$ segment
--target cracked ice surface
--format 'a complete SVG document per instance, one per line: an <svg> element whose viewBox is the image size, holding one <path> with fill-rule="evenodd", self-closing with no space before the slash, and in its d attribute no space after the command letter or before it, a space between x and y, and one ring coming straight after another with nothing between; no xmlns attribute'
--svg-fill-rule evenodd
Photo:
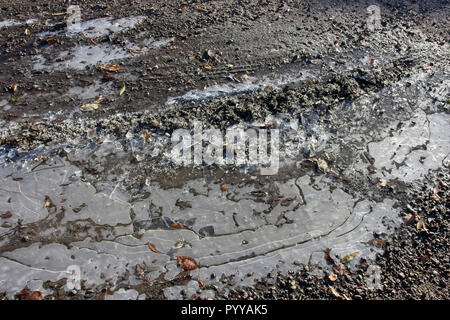
<svg viewBox="0 0 450 320"><path fill-rule="evenodd" d="M258 188L247 184L231 186L227 194L222 194L218 185L211 185L200 179L189 181L181 188L164 189L153 183L146 187L150 195L148 199L132 202L114 188L112 193L98 192L91 184L81 181L77 168L62 159L52 159L49 166L38 169L26 164L12 175L9 167L1 169L4 182L2 209L15 213L9 223L17 222L16 213L27 224L34 222L42 223L39 231L42 235L55 233L53 242L37 237L29 245L3 252L0 262L0 287L12 296L34 280L53 281L67 277L68 266L80 266L82 280L90 287L109 281L114 284L125 283L131 286L141 283L134 275L133 269L136 264L148 266L148 277L151 281L163 274L166 280L172 279L180 273L175 257L182 254L195 257L201 267L199 273L201 278L209 279L210 273L232 275L243 284L251 285L254 279L275 269L286 270L293 267L293 261L314 259L321 264L323 247L332 247L338 254L358 251L365 256L374 256L365 243L371 239L373 232L386 232L398 223L397 212L392 207L393 201L389 200L379 203L358 199L338 188L331 188L326 179L317 180L306 175L283 182L273 182ZM69 237L69 223L81 223L85 227L100 228L101 237L87 236L83 228L70 231L71 245L64 244L59 238ZM56 230L44 223L55 215L61 216ZM138 298L135 292L121 292L109 298ZM146 245L151 243L164 254L152 253ZM172 227L170 222L184 223L187 228L180 229ZM44 207L47 195L56 207ZM170 297L177 297L177 288L165 292ZM128 271L131 275L126 281L121 278ZM140 237L135 235L134 229L139 230ZM253 271L254 277L245 276Z"/></svg>
<svg viewBox="0 0 450 320"><path fill-rule="evenodd" d="M419 111L396 132L391 136L381 141L370 143L369 148L371 154L375 159L375 167L382 168L384 177L393 178L397 178L403 181L412 181L422 177L430 170L436 169L442 166L448 165L448 157L450 153L450 117L448 114L442 113L427 115L423 111Z"/></svg>

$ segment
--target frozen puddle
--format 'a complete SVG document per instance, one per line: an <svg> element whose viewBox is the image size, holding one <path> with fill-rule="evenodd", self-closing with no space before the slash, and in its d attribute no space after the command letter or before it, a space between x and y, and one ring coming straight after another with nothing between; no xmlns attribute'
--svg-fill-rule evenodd
<svg viewBox="0 0 450 320"><path fill-rule="evenodd" d="M9 27L14 26L18 26L26 24L29 25L36 23L38 21L35 19L29 19L25 21L8 20L2 21L0 21L0 29Z"/></svg>
<svg viewBox="0 0 450 320"><path fill-rule="evenodd" d="M114 33L125 31L129 29L135 28L136 24L143 22L147 17L143 16L134 16L125 18L115 19L111 17L100 18L81 22L72 26L67 31L68 35L80 34L86 37L94 38L98 38L109 34ZM50 37L64 33L63 31L57 32L47 32L49 31L38 34L43 37Z"/></svg>
<svg viewBox="0 0 450 320"><path fill-rule="evenodd" d="M69 51L60 52L57 58L53 61L49 61L41 55L34 58L34 64L33 68L36 70L50 70L73 69L81 70L91 65L96 65L100 63L106 64L116 60L121 60L138 56L152 49L156 49L169 44L173 39L158 39L160 40L149 39L143 46L128 44L127 48L113 46L109 44L104 44L84 46L78 46ZM136 54L127 49L138 49L143 51L141 53Z"/></svg>
<svg viewBox="0 0 450 320"><path fill-rule="evenodd" d="M381 178L394 179L410 182L422 178L430 170L434 170L450 164L449 160L450 150L450 116L445 113L439 113L427 115L422 111L419 111L408 121L398 128L392 136L388 137L382 141L370 143L368 147L370 153L375 159L375 167L382 169L379 175Z"/></svg>
<svg viewBox="0 0 450 320"><path fill-rule="evenodd" d="M87 287L102 284L106 279L115 285L123 284L136 285L142 282L135 276L134 267L138 264L147 268L147 276L151 281L163 274L166 280L174 279L182 270L177 266L176 256L185 255L195 258L201 270L194 270L192 275L211 283L221 284L209 276L233 275L237 284L251 285L255 279L275 269L283 271L294 268L294 261L323 263L323 249L329 247L339 256L358 251L362 257L373 258L375 252L366 243L373 238L373 233L387 233L400 222L391 200L378 203L354 197L338 188L332 188L327 179L315 178L305 175L282 182L274 181L261 187L254 185L231 185L227 193L222 192L218 184L207 183L202 179L187 181L183 188L162 189L158 184L151 183L142 191L150 195L144 200L132 201L118 185L111 191L97 190L80 178L78 169L62 159L49 159L49 166L34 168L29 163L22 168L16 168L13 175L10 168L1 169L3 183L0 204L0 212L10 211L13 217L3 220L13 226L21 219L23 225L32 225L37 234L30 239L28 244L14 250L3 251L0 260L0 288L12 296L36 279L43 281L66 278L69 266L78 266ZM5 246L13 229L2 227L0 246ZM146 244L151 242L161 253L153 253ZM128 281L121 278L128 270L130 274ZM130 293L130 297L137 298L136 293ZM177 297L175 292L170 292L170 296Z"/></svg>
<svg viewBox="0 0 450 320"><path fill-rule="evenodd" d="M137 44L126 41L123 47L109 44L87 45L76 46L68 51L62 51L56 54L55 59L51 60L46 59L45 55L39 55L33 58L33 66L34 70L50 70L73 69L81 70L90 65L95 65L100 63L105 64L115 60L121 60L138 56L152 49L156 49L170 43L174 39L155 39L148 35L142 44ZM59 35L75 36L80 35L94 39L114 33L118 33L135 28L136 25L143 22L146 18L145 16L137 16L118 19L110 17L96 19L82 22L78 25L73 26L66 31L52 32L44 32L38 35L42 38L47 38ZM54 50L52 46L43 51L48 54Z"/></svg>

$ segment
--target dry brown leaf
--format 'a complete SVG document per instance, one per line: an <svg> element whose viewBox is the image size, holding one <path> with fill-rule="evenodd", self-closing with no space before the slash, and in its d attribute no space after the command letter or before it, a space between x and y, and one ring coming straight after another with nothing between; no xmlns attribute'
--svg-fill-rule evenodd
<svg viewBox="0 0 450 320"><path fill-rule="evenodd" d="M436 201L440 202L441 200L441 199L438 194L440 190L441 181L439 180L437 180L437 183L433 191L433 193L432 198Z"/></svg>
<svg viewBox="0 0 450 320"><path fill-rule="evenodd" d="M42 292L38 291L31 291L27 289L25 289L16 294L16 297L20 300L41 300L42 294Z"/></svg>
<svg viewBox="0 0 450 320"><path fill-rule="evenodd" d="M334 282L335 281L336 281L338 277L337 276L336 274L332 273L328 274L328 276L329 280Z"/></svg>
<svg viewBox="0 0 450 320"><path fill-rule="evenodd" d="M351 300L346 296L345 295L345 294L342 295L337 292L336 289L331 286L329 286L330 289L333 295L337 298L344 300Z"/></svg>
<svg viewBox="0 0 450 320"><path fill-rule="evenodd" d="M18 85L19 84L15 83L11 85L11 89L14 94L17 90L18 86Z"/></svg>
<svg viewBox="0 0 450 320"><path fill-rule="evenodd" d="M56 37L53 37L45 40L48 45L52 45L57 43Z"/></svg>
<svg viewBox="0 0 450 320"><path fill-rule="evenodd" d="M107 71L114 72L118 71L120 68L120 66L112 64L113 65L101 65L100 68Z"/></svg>
<svg viewBox="0 0 450 320"><path fill-rule="evenodd" d="M407 215L403 216L403 220L406 224L410 224L414 222L415 222L416 218L417 215L411 214L405 214Z"/></svg>
<svg viewBox="0 0 450 320"><path fill-rule="evenodd" d="M211 65L207 64L205 64L204 67L206 70L211 70Z"/></svg>
<svg viewBox="0 0 450 320"><path fill-rule="evenodd" d="M421 217L418 222L417 225L417 230L421 230L428 231L428 229L427 228L423 217Z"/></svg>
<svg viewBox="0 0 450 320"><path fill-rule="evenodd" d="M184 229L187 228L183 225L177 222L173 222L171 225L172 228L179 229Z"/></svg>
<svg viewBox="0 0 450 320"><path fill-rule="evenodd" d="M187 271L196 269L198 268L198 264L193 258L186 256L178 256L177 259L177 264L185 270Z"/></svg>
<svg viewBox="0 0 450 320"><path fill-rule="evenodd" d="M335 265L335 260L331 257L330 253L331 251L332 250L328 248L324 250L324 259L334 265Z"/></svg>
<svg viewBox="0 0 450 320"><path fill-rule="evenodd" d="M144 53L144 50L138 49L129 48L128 50L133 53L137 54Z"/></svg>
<svg viewBox="0 0 450 320"><path fill-rule="evenodd" d="M162 254L162 252L157 249L152 243L148 242L147 245L151 251L155 253Z"/></svg>
<svg viewBox="0 0 450 320"><path fill-rule="evenodd" d="M228 191L228 187L227 184L224 183L220 185L220 188L222 192L227 192Z"/></svg>
<svg viewBox="0 0 450 320"><path fill-rule="evenodd" d="M81 110L84 111L88 112L93 111L99 109L100 106L99 103L87 103L89 104L85 104L80 107Z"/></svg>
<svg viewBox="0 0 450 320"><path fill-rule="evenodd" d="M88 38L91 43L95 45L98 45L98 42L93 38Z"/></svg>
<svg viewBox="0 0 450 320"><path fill-rule="evenodd" d="M205 284L203 280L198 280L198 282L200 286L200 287L204 287L205 285Z"/></svg>
<svg viewBox="0 0 450 320"><path fill-rule="evenodd" d="M378 248L380 248L384 245L385 241L381 239L377 238L375 238L371 240L367 243L374 246Z"/></svg>
<svg viewBox="0 0 450 320"><path fill-rule="evenodd" d="M2 219L7 219L12 217L12 213L9 211L6 212L0 216Z"/></svg>
<svg viewBox="0 0 450 320"><path fill-rule="evenodd" d="M336 290L336 289L331 286L329 286L331 293L336 297L340 299L344 299L343 298Z"/></svg>

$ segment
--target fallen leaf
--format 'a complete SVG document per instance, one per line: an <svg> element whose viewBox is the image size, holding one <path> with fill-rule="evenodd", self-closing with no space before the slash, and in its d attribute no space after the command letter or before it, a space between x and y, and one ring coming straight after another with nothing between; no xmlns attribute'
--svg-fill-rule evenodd
<svg viewBox="0 0 450 320"><path fill-rule="evenodd" d="M31 33L29 29L27 29L29 28L25 29L25 35L29 36Z"/></svg>
<svg viewBox="0 0 450 320"><path fill-rule="evenodd" d="M204 287L205 285L205 284L203 280L198 280L198 282L200 286L200 287Z"/></svg>
<svg viewBox="0 0 450 320"><path fill-rule="evenodd" d="M335 261L330 255L331 249L328 248L324 250L324 259L334 265L335 265Z"/></svg>
<svg viewBox="0 0 450 320"><path fill-rule="evenodd" d="M354 252L352 253L347 255L342 258L342 262L345 263L347 263L353 260L359 253L360 252Z"/></svg>
<svg viewBox="0 0 450 320"><path fill-rule="evenodd" d="M147 142L150 140L151 136L150 134L145 134L145 136L144 137Z"/></svg>
<svg viewBox="0 0 450 320"><path fill-rule="evenodd" d="M349 298L344 295L339 294L336 290L336 289L331 286L329 286L330 289L333 295L337 298L344 300L350 300Z"/></svg>
<svg viewBox="0 0 450 320"><path fill-rule="evenodd" d="M204 67L206 70L211 70L211 65L207 64L205 64Z"/></svg>
<svg viewBox="0 0 450 320"><path fill-rule="evenodd" d="M438 194L440 190L440 186L441 182L440 180L437 180L437 183L433 191L433 193L432 198L436 201L440 202L441 200L441 199Z"/></svg>
<svg viewBox="0 0 450 320"><path fill-rule="evenodd" d="M12 217L12 213L9 211L6 212L0 216L2 219L7 219Z"/></svg>
<svg viewBox="0 0 450 320"><path fill-rule="evenodd" d="M162 254L162 252L157 249L152 243L148 242L147 245L151 251L155 253Z"/></svg>
<svg viewBox="0 0 450 320"><path fill-rule="evenodd" d="M381 239L377 238L375 238L371 240L367 243L370 245L372 245L378 248L380 248L384 245L385 241Z"/></svg>
<svg viewBox="0 0 450 320"><path fill-rule="evenodd" d="M336 297L341 299L343 298L336 290L336 289L331 286L329 286L331 293Z"/></svg>
<svg viewBox="0 0 450 320"><path fill-rule="evenodd" d="M328 276L329 280L334 282L335 281L336 281L338 277L337 276L336 274L332 273L331 272Z"/></svg>
<svg viewBox="0 0 450 320"><path fill-rule="evenodd" d="M172 228L179 229L187 229L189 228L184 225L177 222L173 222L171 225Z"/></svg>
<svg viewBox="0 0 450 320"><path fill-rule="evenodd" d="M112 64L114 65L105 65L107 66L101 65L100 68L107 71L114 72L118 71L120 68L120 66L116 65Z"/></svg>
<svg viewBox="0 0 450 320"><path fill-rule="evenodd" d="M57 38L55 37L51 37L53 38L46 39L46 43L49 45L52 45L56 43L57 42L56 40Z"/></svg>
<svg viewBox="0 0 450 320"><path fill-rule="evenodd" d="M198 264L197 263L193 258L186 256L178 256L177 259L177 264L185 270L188 271L193 270L198 268Z"/></svg>
<svg viewBox="0 0 450 320"><path fill-rule="evenodd" d="M80 108L83 112L84 111L88 112L93 111L99 109L100 106L98 102L93 102L95 103L90 103L82 105Z"/></svg>
<svg viewBox="0 0 450 320"><path fill-rule="evenodd" d="M307 158L306 161L308 161L316 163L317 167L323 172L326 173L330 172L330 170L326 161L322 159L318 158Z"/></svg>
<svg viewBox="0 0 450 320"><path fill-rule="evenodd" d="M335 264L333 267L333 271L338 274L342 276L348 274L348 270L345 265L343 265L339 263L340 264Z"/></svg>
<svg viewBox="0 0 450 320"><path fill-rule="evenodd" d="M124 85L120 91L119 95L122 96L120 95L124 95L123 94L126 90L126 86Z"/></svg>
<svg viewBox="0 0 450 320"><path fill-rule="evenodd" d="M417 230L421 230L423 229L424 231L428 231L428 229L427 228L423 217L421 217L418 222L417 225Z"/></svg>
<svg viewBox="0 0 450 320"><path fill-rule="evenodd" d="M138 263L135 267L135 273L139 276L143 276L144 274L144 272L142 268Z"/></svg>
<svg viewBox="0 0 450 320"><path fill-rule="evenodd" d="M228 191L228 187L227 184L224 183L220 185L220 188L222 192L227 192Z"/></svg>
<svg viewBox="0 0 450 320"><path fill-rule="evenodd" d="M403 216L403 220L406 224L410 224L414 222L415 222L417 214L416 215L412 214L405 214L407 215Z"/></svg>
<svg viewBox="0 0 450 320"><path fill-rule="evenodd" d="M93 38L88 38L91 43L95 45L98 45L98 42Z"/></svg>
<svg viewBox="0 0 450 320"><path fill-rule="evenodd" d="M144 50L138 49L129 48L128 50L133 53L137 54L144 53Z"/></svg>
<svg viewBox="0 0 450 320"><path fill-rule="evenodd" d="M113 291L109 288L106 289L106 294L109 295L114 295L114 291Z"/></svg>
<svg viewBox="0 0 450 320"><path fill-rule="evenodd" d="M20 300L41 300L42 292L38 291L31 291L27 289L25 289L16 294L16 297Z"/></svg>
<svg viewBox="0 0 450 320"><path fill-rule="evenodd" d="M17 90L18 86L18 85L19 84L15 83L11 85L11 89L14 94Z"/></svg>

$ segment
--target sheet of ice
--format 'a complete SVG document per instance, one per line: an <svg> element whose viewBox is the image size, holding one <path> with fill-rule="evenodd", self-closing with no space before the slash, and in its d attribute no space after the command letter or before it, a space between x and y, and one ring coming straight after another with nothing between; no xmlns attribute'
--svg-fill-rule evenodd
<svg viewBox="0 0 450 320"><path fill-rule="evenodd" d="M143 48L142 48L144 52L136 54L131 52L125 48L108 44L77 46L69 51L60 52L55 61L48 61L41 55L35 56L33 68L36 70L50 70L73 69L81 70L91 65L103 64L107 64L113 61L119 61L123 59L135 57L144 54L147 50L156 49L169 43L172 39L159 39L151 42ZM138 45L130 45L129 48L140 48Z"/></svg>
<svg viewBox="0 0 450 320"><path fill-rule="evenodd" d="M114 33L125 31L129 29L135 28L136 24L141 23L148 17L145 16L134 16L117 19L112 18L114 17L107 17L89 20L80 22L77 26L76 24L67 30L68 35L82 34L84 36L92 38L96 38L104 36L109 34ZM39 34L39 36L44 37L51 37L63 33L63 31L55 32L46 31Z"/></svg>

